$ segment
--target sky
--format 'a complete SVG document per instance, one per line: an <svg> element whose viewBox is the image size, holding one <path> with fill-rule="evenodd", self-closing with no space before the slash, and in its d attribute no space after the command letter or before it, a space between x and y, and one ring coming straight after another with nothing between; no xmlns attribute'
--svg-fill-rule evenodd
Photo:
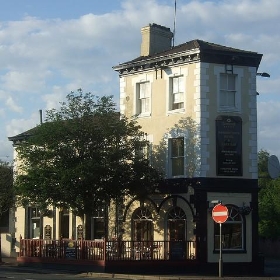
<svg viewBox="0 0 280 280"><path fill-rule="evenodd" d="M174 29L174 0L20 0L0 0L0 160L12 162L13 158L13 146L7 138L23 132L39 124L40 120L39 110L43 110L43 119L45 110L59 107L59 102L64 101L67 94L80 88L85 92L91 92L98 96L113 95L117 103L119 96L119 77L112 67L140 56L141 33L140 28L153 22ZM207 0L176 0L175 45L196 39L264 54L258 71L270 73L270 78L257 77L258 135L258 149L266 150L272 155L280 156L280 31L280 0L275 0Z"/></svg>

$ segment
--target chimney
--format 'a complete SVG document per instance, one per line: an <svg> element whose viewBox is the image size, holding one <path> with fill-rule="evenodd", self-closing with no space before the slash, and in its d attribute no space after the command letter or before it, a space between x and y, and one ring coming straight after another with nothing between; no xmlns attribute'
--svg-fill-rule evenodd
<svg viewBox="0 0 280 280"><path fill-rule="evenodd" d="M164 51L171 49L171 42L173 37L173 33L171 32L169 28L153 23L141 29L142 38L141 49L141 56L148 56Z"/></svg>
<svg viewBox="0 0 280 280"><path fill-rule="evenodd" d="M40 124L44 123L43 122L42 110L40 108L39 112L40 118Z"/></svg>

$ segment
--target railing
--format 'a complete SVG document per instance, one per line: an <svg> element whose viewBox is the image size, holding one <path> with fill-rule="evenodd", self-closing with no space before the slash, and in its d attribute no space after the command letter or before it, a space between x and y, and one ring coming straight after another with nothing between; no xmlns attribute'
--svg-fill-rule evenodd
<svg viewBox="0 0 280 280"><path fill-rule="evenodd" d="M186 260L192 260L196 259L196 243L193 241L117 241L113 241L69 240L48 240L26 239L21 239L20 244L20 257L36 257L62 259L106 260Z"/></svg>

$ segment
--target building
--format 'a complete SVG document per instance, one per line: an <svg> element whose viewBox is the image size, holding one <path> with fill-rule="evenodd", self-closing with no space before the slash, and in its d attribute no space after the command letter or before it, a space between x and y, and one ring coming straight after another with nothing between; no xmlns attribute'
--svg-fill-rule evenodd
<svg viewBox="0 0 280 280"><path fill-rule="evenodd" d="M154 194L144 197L129 197L120 205L110 205L108 222L105 226L104 212L102 208L92 220L92 239L100 239L104 234L104 227L108 227L106 238L125 241L132 245L138 243L150 247L156 245L156 258L180 262L184 260L196 260L197 265L210 272L216 270L219 257L219 225L214 222L211 215L214 205L220 200L228 209L228 220L222 225L223 257L226 270L252 274L260 273L263 268L258 252L258 178L257 155L257 106L256 77L262 54L219 45L199 40L193 40L177 46L172 46L172 33L169 28L155 24L151 24L141 29L142 37L141 52L139 57L113 67L120 75L120 113L130 118L134 118L142 127L143 135L151 144L143 150L153 165L158 167L165 175L165 179ZM80 219L67 209L52 209L46 214L38 213L35 207L17 209L16 214L15 237L17 241L21 236L25 238L56 239L61 237L78 239L82 231ZM26 136L26 133L8 138L15 144ZM134 256L134 261L140 259Z"/></svg>
<svg viewBox="0 0 280 280"><path fill-rule="evenodd" d="M127 208L124 220L131 229L124 233L126 238L136 238L160 240L196 240L196 258L209 269L219 260L219 225L215 224L211 216L211 211L214 205L213 201L219 200L228 207L229 215L227 222L222 225L223 251L224 261L232 267L254 271L259 267L258 242L258 179L257 156L257 106L256 77L262 54L223 46L199 40L195 40L176 46L172 46L172 33L170 29L156 24L151 24L141 29L142 36L141 53L139 57L112 68L120 74L120 112L128 117L136 118L150 143L150 156L152 164L157 164L165 173L167 184L159 189L160 194L151 197L143 203L134 201L134 207L130 204ZM137 220L135 212L130 209L137 209L150 214Z"/></svg>

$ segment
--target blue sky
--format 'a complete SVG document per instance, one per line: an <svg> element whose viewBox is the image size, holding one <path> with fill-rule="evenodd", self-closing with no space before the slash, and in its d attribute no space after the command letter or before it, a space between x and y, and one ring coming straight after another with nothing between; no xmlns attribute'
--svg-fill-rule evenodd
<svg viewBox="0 0 280 280"><path fill-rule="evenodd" d="M15 135L29 129L39 123L39 111L57 107L59 101L63 101L67 93L78 88L100 95L113 94L118 101L119 95L118 74L112 70L112 66L136 58L140 53L141 36L140 29L150 23L157 23L173 29L174 9L174 0L102 0L0 0L0 132L0 160L12 160L13 147L6 137ZM279 117L280 107L280 32L280 0L201 1L177 0L177 12L175 45L194 39L199 39L236 48L262 53L263 57L259 70L271 73L271 79L259 78L257 82L258 100L258 131L259 149L263 149L280 157L279 137L280 133Z"/></svg>
<svg viewBox="0 0 280 280"><path fill-rule="evenodd" d="M102 14L116 10L121 9L121 0L105 0L101 1L95 0L32 0L12 0L6 1L2 0L1 3L0 17L2 21L19 20L26 16L26 15L38 17L42 19L58 18L63 19L68 19L80 17L82 15L90 13L98 14Z"/></svg>

